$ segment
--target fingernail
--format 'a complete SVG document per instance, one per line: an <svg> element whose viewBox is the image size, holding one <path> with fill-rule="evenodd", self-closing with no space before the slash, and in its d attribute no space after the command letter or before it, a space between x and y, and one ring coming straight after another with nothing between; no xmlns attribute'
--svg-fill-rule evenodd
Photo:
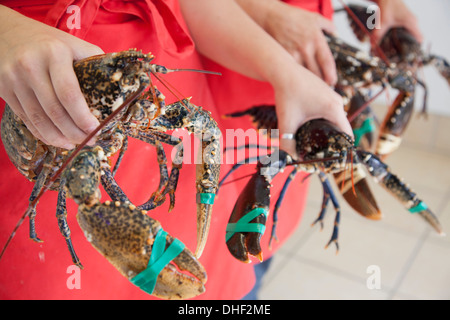
<svg viewBox="0 0 450 320"><path fill-rule="evenodd" d="M96 130L98 128L99 124L98 124L91 126L87 131L86 133L89 134ZM101 130L98 130L100 131L96 132L96 136L99 135Z"/></svg>

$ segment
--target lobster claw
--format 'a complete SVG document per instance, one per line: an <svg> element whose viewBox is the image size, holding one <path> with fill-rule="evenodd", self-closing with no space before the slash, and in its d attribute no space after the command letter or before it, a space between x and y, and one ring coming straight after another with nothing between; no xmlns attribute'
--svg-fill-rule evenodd
<svg viewBox="0 0 450 320"><path fill-rule="evenodd" d="M403 134L412 116L414 108L414 91L409 93L405 92L400 92L396 99L390 108L383 122L380 127L379 137L376 146L376 154L382 157L386 157L398 148L401 142Z"/></svg>
<svg viewBox="0 0 450 320"><path fill-rule="evenodd" d="M347 203L357 212L366 218L374 220L380 220L382 216L376 201L366 180L366 174L360 164L356 164L352 167L342 172L336 173L333 175L338 186L341 186L340 191Z"/></svg>
<svg viewBox="0 0 450 320"><path fill-rule="evenodd" d="M264 232L270 201L270 183L258 171L253 175L240 195L234 207L227 226L226 240L227 246L231 254L237 259L246 263L251 262L248 255L252 255L256 257L261 261L263 260L260 240Z"/></svg>
<svg viewBox="0 0 450 320"><path fill-rule="evenodd" d="M444 233L438 218L428 207L399 177L392 173L390 171L389 167L376 156L372 153L360 150L357 150L356 153L361 162L365 165L369 172L377 182L399 201L403 204L406 209L411 213L420 215L438 234L443 235Z"/></svg>
<svg viewBox="0 0 450 320"><path fill-rule="evenodd" d="M84 232L87 239L120 273L141 289L150 294L163 299L188 299L199 295L205 291L204 285L207 279L206 272L204 268L189 249L185 248L184 244L166 233L161 227L159 222L151 218L143 211L128 203L117 202L113 203L105 202L104 204L98 203L89 207L83 204L79 208L77 216L78 223ZM190 274L183 273L186 269Z"/></svg>
<svg viewBox="0 0 450 320"><path fill-rule="evenodd" d="M262 158L258 163L256 172L251 178L238 198L234 207L227 226L226 241L228 249L235 258L246 263L252 262L249 258L249 254L258 258L259 261L263 261L260 239L264 233L270 205L270 192L271 182L274 176L284 168L288 162L292 160L290 156L282 150L277 150L269 156Z"/></svg>

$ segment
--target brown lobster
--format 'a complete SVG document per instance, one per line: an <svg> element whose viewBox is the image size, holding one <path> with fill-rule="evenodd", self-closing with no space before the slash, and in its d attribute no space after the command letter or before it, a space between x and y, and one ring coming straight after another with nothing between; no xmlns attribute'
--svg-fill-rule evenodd
<svg viewBox="0 0 450 320"><path fill-rule="evenodd" d="M294 161L292 157L282 150L276 150L269 156L262 157L258 162L257 169L246 185L236 202L227 227L227 245L230 252L236 259L245 262L249 262L249 254L261 258L260 239L265 230L265 223L269 213L271 180L282 170L289 165L294 167L286 181L275 205L273 216L274 224L271 239L275 237L275 230L277 218L277 212L281 205L286 189L291 181L299 171L319 174L324 193L321 212L314 223L322 222L330 199L336 211L333 233L327 246L334 242L338 249L338 231L340 220L340 207L326 174L337 173L344 171L349 165L365 167L371 176L399 201L412 213L417 213L429 223L438 233L442 233L442 228L437 218L424 202L400 179L390 171L389 167L375 155L360 148L355 147L353 139L339 130L331 123L323 119L310 120L300 127L295 134L296 150L299 161ZM276 125L276 115L274 106L264 106L251 108L243 112L235 113L239 116L246 114L251 115L256 124ZM231 170L235 170L242 164L237 164ZM220 187L228 175L219 182ZM276 129L276 127L271 127L267 129ZM230 113L230 117L236 116Z"/></svg>
<svg viewBox="0 0 450 320"><path fill-rule="evenodd" d="M87 147L84 142L71 152L42 143L32 135L21 120L6 105L1 124L2 140L11 161L24 176L35 183L29 202L29 208L17 226L28 216L30 224L30 238L38 242L35 226L36 207L40 196L48 189L58 191L57 216L59 228L67 243L74 265L82 267L73 247L66 219L66 195L74 199L79 205L77 218L89 241L102 254L126 277L145 291L161 298L190 298L203 292L206 279L206 272L197 259L205 245L208 232L213 201L217 186L220 168L219 129L209 112L192 104L188 98L166 106L163 95L151 83L149 74L177 71L151 63L154 55L131 49L126 51L95 56L75 62L74 69L80 83L80 87L93 114L101 121L101 125L85 141L99 133L94 147ZM168 193L172 208L183 152L181 141L164 131L184 128L196 134L203 134L207 139L202 139L203 161L198 165L196 186L198 194L197 209L198 243L196 257L180 242L163 231L159 223L148 216L146 211L162 205ZM113 178L127 145L127 136L138 139L156 147L161 176L158 188L145 203L138 206L132 204ZM177 155L169 177L162 142L175 146ZM101 203L98 187L100 182L113 201ZM115 167L111 172L109 158L117 152L121 153ZM2 251L1 258L14 232ZM186 269L191 275L182 273Z"/></svg>
<svg viewBox="0 0 450 320"><path fill-rule="evenodd" d="M371 52L373 56L378 56L382 61L393 69L402 71L409 76L409 79L414 79L413 86L410 90L406 91L401 90L394 102L390 107L379 129L379 136L376 148L376 153L382 157L386 157L398 148L412 115L414 104L415 86L418 84L424 88L424 101L422 113L425 113L427 108L426 102L428 89L424 82L418 78L418 70L426 65L433 65L450 85L450 64L443 57L433 54L426 53L421 47L421 45L407 29L403 27L394 27L387 32L378 45L374 41L370 41L371 45ZM363 42L371 40L371 31L366 25L370 15L366 7L360 5L352 4L345 7L350 25L356 37Z"/></svg>

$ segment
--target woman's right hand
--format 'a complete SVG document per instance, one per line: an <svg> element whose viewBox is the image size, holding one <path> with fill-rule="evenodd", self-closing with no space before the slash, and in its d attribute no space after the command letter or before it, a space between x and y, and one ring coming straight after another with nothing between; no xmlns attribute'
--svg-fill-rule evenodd
<svg viewBox="0 0 450 320"><path fill-rule="evenodd" d="M298 128L309 120L323 118L338 126L345 133L353 137L352 129L347 119L344 109L343 98L313 73L298 64L297 69L284 76L281 81L272 83L275 90L276 108L279 128L280 130L280 148L292 155L296 155L295 140L282 139L283 134L287 133L295 134Z"/></svg>
<svg viewBox="0 0 450 320"><path fill-rule="evenodd" d="M64 32L28 18L4 6L0 6L0 97L5 100L17 116L21 118L29 130L39 139L49 145L70 149L84 140L99 124L98 120L92 115L82 94L73 67L73 61L94 55L104 53L100 48Z"/></svg>

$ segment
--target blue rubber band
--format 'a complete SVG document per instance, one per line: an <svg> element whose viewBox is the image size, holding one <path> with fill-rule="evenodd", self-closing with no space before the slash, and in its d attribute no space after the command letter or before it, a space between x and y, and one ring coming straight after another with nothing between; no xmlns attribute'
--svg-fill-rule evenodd
<svg viewBox="0 0 450 320"><path fill-rule="evenodd" d="M367 118L363 123L360 128L357 128L353 129L353 131L355 138L354 145L357 146L359 145L361 138L366 134L375 131L375 127L374 120L371 118Z"/></svg>
<svg viewBox="0 0 450 320"><path fill-rule="evenodd" d="M242 217L235 223L228 223L226 229L226 242L237 232L255 232L263 234L266 228L265 225L258 223L251 223L249 222L263 213L267 219L268 214L268 210L264 208L257 207L246 214Z"/></svg>
<svg viewBox="0 0 450 320"><path fill-rule="evenodd" d="M148 264L146 269L131 279L130 281L144 291L150 294L152 294L154 290L158 276L165 267L184 250L185 246L182 242L175 238L166 251L166 241L167 233L162 228L156 234Z"/></svg>
<svg viewBox="0 0 450 320"><path fill-rule="evenodd" d="M420 201L417 205L407 210L411 213L415 213L423 211L428 209L428 206L422 201Z"/></svg>
<svg viewBox="0 0 450 320"><path fill-rule="evenodd" d="M214 204L215 194L213 193L197 193L196 198L196 202L202 204Z"/></svg>

